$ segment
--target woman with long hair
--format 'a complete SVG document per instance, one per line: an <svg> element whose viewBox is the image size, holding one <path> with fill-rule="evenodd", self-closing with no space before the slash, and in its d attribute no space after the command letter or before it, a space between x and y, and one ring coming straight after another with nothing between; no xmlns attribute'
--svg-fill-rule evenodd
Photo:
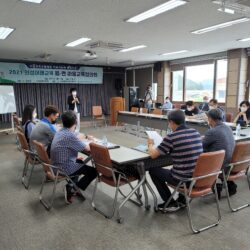
<svg viewBox="0 0 250 250"><path fill-rule="evenodd" d="M248 125L250 122L250 105L249 101L242 101L240 104L239 112L236 117L234 121L234 123L240 124L241 126Z"/></svg>

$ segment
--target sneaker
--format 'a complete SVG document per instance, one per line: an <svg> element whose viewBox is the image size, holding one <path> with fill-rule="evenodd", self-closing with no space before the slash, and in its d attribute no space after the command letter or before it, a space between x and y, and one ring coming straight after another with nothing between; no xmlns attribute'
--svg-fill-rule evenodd
<svg viewBox="0 0 250 250"><path fill-rule="evenodd" d="M65 200L66 204L71 204L73 202L72 198L73 194L72 191L72 187L71 187L68 185L67 184L64 188L64 192Z"/></svg>
<svg viewBox="0 0 250 250"><path fill-rule="evenodd" d="M184 195L180 195L179 193L179 196L177 200L176 200L180 208L184 208L187 207L186 202L185 196Z"/></svg>
<svg viewBox="0 0 250 250"><path fill-rule="evenodd" d="M158 205L158 210L165 212L174 212L180 209L180 207L176 201L172 199L168 205L165 209L164 211L164 209L166 202L163 203Z"/></svg>
<svg viewBox="0 0 250 250"><path fill-rule="evenodd" d="M236 185L233 181L229 181L227 182L228 188L229 196L235 195L237 192L237 183Z"/></svg>

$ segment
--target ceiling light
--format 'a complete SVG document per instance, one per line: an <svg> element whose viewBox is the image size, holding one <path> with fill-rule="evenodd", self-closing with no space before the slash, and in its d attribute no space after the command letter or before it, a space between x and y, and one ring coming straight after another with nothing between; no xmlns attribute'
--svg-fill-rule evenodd
<svg viewBox="0 0 250 250"><path fill-rule="evenodd" d="M170 52L161 54L161 56L165 56L170 55L179 54L188 52L188 50L182 50L180 51Z"/></svg>
<svg viewBox="0 0 250 250"><path fill-rule="evenodd" d="M219 24L215 25L205 28L193 31L190 33L197 34L201 34L212 31L217 30L223 28L224 28L237 24L249 21L250 19L245 17L243 18L237 19L232 21L226 22Z"/></svg>
<svg viewBox="0 0 250 250"><path fill-rule="evenodd" d="M235 14L235 10L229 8L221 7L223 8L219 8L218 11L223 12L230 14Z"/></svg>
<svg viewBox="0 0 250 250"><path fill-rule="evenodd" d="M0 39L3 40L7 38L14 30L13 28L4 27L0 27Z"/></svg>
<svg viewBox="0 0 250 250"><path fill-rule="evenodd" d="M248 38L240 39L237 41L244 42L250 41L250 37Z"/></svg>
<svg viewBox="0 0 250 250"><path fill-rule="evenodd" d="M89 38L81 38L77 40L76 40L65 45L65 46L70 47L74 47L86 42L92 40Z"/></svg>
<svg viewBox="0 0 250 250"><path fill-rule="evenodd" d="M123 49L118 52L127 52L135 50L140 49L147 47L148 46L143 45L139 45L137 46L136 46L124 49Z"/></svg>
<svg viewBox="0 0 250 250"><path fill-rule="evenodd" d="M163 4L157 6L151 9L126 20L126 22L130 22L137 23L146 19L153 17L162 13L173 9L183 5L187 3L187 1L185 0L171 0Z"/></svg>
<svg viewBox="0 0 250 250"><path fill-rule="evenodd" d="M43 0L20 0L26 2L35 3L39 4L42 3Z"/></svg>

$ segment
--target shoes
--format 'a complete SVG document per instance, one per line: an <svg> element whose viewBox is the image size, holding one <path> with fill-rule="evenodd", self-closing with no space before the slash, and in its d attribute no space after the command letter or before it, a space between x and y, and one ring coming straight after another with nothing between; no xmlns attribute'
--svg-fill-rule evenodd
<svg viewBox="0 0 250 250"><path fill-rule="evenodd" d="M177 200L176 200L180 208L184 208L187 207L186 202L185 196L181 194L180 193Z"/></svg>
<svg viewBox="0 0 250 250"><path fill-rule="evenodd" d="M64 192L65 200L66 204L71 204L73 201L72 197L73 197L72 187L71 186L67 184L64 188Z"/></svg>
<svg viewBox="0 0 250 250"><path fill-rule="evenodd" d="M75 191L73 194L73 196L75 196L81 198L82 201L85 201L86 199L83 194L79 191Z"/></svg>
<svg viewBox="0 0 250 250"><path fill-rule="evenodd" d="M228 181L227 184L228 188L229 196L231 196L237 193L237 185L232 181Z"/></svg>
<svg viewBox="0 0 250 250"><path fill-rule="evenodd" d="M158 210L162 211L163 212L174 212L180 209L180 205L179 207L178 202L173 199L172 199L168 205L165 209L164 211L164 209L166 202L163 203L158 205Z"/></svg>

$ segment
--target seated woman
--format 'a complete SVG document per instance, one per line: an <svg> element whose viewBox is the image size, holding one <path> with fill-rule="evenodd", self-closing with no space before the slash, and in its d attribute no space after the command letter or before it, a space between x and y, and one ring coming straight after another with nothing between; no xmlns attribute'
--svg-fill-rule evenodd
<svg viewBox="0 0 250 250"><path fill-rule="evenodd" d="M35 125L35 121L37 116L36 109L33 105L26 105L23 111L22 118L22 127L27 141L29 144L30 137L32 130L33 129Z"/></svg>
<svg viewBox="0 0 250 250"><path fill-rule="evenodd" d="M185 115L188 116L194 116L198 114L199 113L199 109L195 106L193 101L187 101L186 104Z"/></svg>
<svg viewBox="0 0 250 250"><path fill-rule="evenodd" d="M236 117L234 121L234 123L240 124L241 126L248 125L250 122L250 103L247 101L242 101L240 104L239 112Z"/></svg>

